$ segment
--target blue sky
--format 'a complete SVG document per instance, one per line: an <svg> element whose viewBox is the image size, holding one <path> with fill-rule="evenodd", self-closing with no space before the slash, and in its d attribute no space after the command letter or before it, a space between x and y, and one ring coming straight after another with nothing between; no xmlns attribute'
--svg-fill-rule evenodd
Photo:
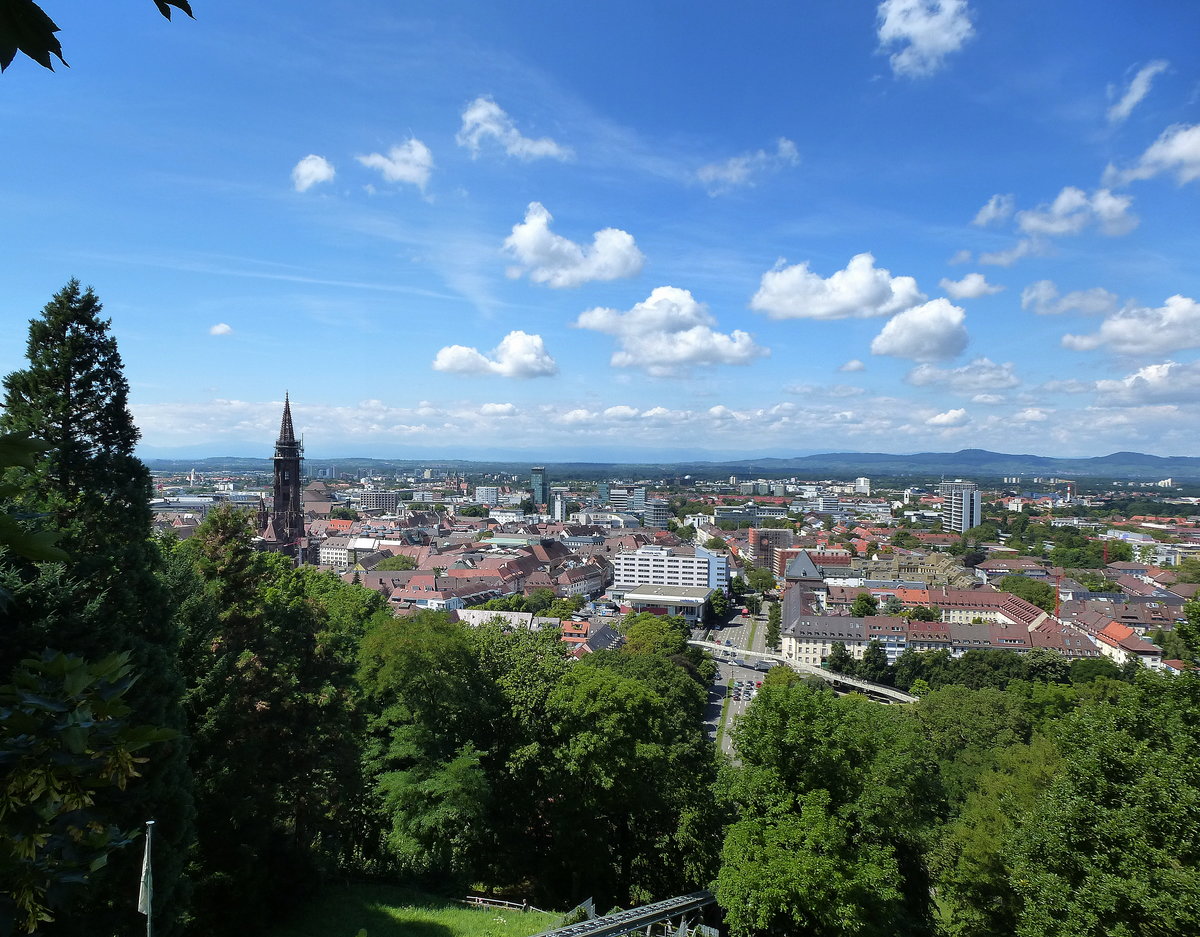
<svg viewBox="0 0 1200 937"><path fill-rule="evenodd" d="M1121 449L1200 456L1200 59L1200 6L1190 2L1108 4L910 0L792 3L424 3L195 0L196 20L163 21L150 3L112 6L47 0L71 67L51 73L21 58L0 79L0 216L6 236L0 259L0 368L21 366L25 323L71 275L96 288L119 339L147 454L267 454L286 388L311 456L527 453L533 459L985 449L1085 456Z"/></svg>

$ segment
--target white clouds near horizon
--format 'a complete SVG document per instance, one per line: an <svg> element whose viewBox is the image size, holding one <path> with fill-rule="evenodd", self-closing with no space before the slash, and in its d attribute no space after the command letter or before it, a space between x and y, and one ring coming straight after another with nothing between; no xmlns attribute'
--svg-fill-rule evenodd
<svg viewBox="0 0 1200 937"><path fill-rule="evenodd" d="M958 393L973 394L997 390L1010 389L1019 385L1020 381L1015 374L1011 362L999 364L981 356L958 368L943 369L927 363L918 365L906 375L905 381L914 386L945 386Z"/></svg>
<svg viewBox="0 0 1200 937"><path fill-rule="evenodd" d="M1069 334L1062 336L1062 346L1074 350L1087 351L1105 347L1115 354L1135 356L1167 354L1177 350L1200 347L1200 303L1191 298L1178 295L1170 296L1160 308L1127 306L1106 317L1097 332L1085 335Z"/></svg>
<svg viewBox="0 0 1200 937"><path fill-rule="evenodd" d="M695 300L690 291L670 286L662 286L654 289L647 299L636 304L627 312L598 307L584 311L574 323L577 327L608 334L616 338L619 347L609 360L613 367L642 369L652 376L665 377L684 375L697 365L746 365L757 358L769 355L769 350L756 344L749 333L737 329L726 335L715 330L716 321L705 304Z"/></svg>
<svg viewBox="0 0 1200 937"><path fill-rule="evenodd" d="M469 149L473 157L477 157L485 140L493 140L509 155L525 161L543 158L549 158L564 161L573 157L573 151L548 137L533 139L521 134L512 118L490 97L480 96L468 104L461 115L462 125L456 137L458 145Z"/></svg>
<svg viewBox="0 0 1200 937"><path fill-rule="evenodd" d="M1154 60L1137 71L1120 96L1109 108L1106 115L1109 123L1120 123L1127 119L1135 107L1148 95L1155 77L1170 67L1166 60ZM1110 86L1110 95L1115 91Z"/></svg>
<svg viewBox="0 0 1200 937"><path fill-rule="evenodd" d="M799 156L796 146L791 140L781 137L777 142L775 152L769 152L762 149L701 166L696 172L696 177L706 188L710 196L715 196L743 186L753 186L761 175L799 164Z"/></svg>
<svg viewBox="0 0 1200 937"><path fill-rule="evenodd" d="M966 0L885 0L877 7L878 35L881 49L900 46L889 58L895 75L913 78L931 75L941 67L946 56L957 51L975 34Z"/></svg>
<svg viewBox="0 0 1200 937"><path fill-rule="evenodd" d="M458 345L446 346L438 351L432 364L434 370L452 373L476 375L496 375L501 377L522 379L554 376L558 371L558 366L546 350L541 336L516 330L507 334L487 356L473 347Z"/></svg>
<svg viewBox="0 0 1200 937"><path fill-rule="evenodd" d="M357 161L368 168L378 170L387 182L400 182L414 185L423 192L428 184L434 165L431 151L423 142L415 137L391 147L386 155L377 153L356 157Z"/></svg>
<svg viewBox="0 0 1200 937"><path fill-rule="evenodd" d="M319 155L309 154L303 158L294 166L291 174L294 190L303 193L315 185L333 180L335 176L335 168L329 161Z"/></svg>
<svg viewBox="0 0 1200 937"><path fill-rule="evenodd" d="M941 427L956 427L964 425L969 421L969 416L967 412L964 408L957 408L936 414L926 419L925 423L930 426Z"/></svg>
<svg viewBox="0 0 1200 937"><path fill-rule="evenodd" d="M927 297L919 291L915 278L907 276L892 276L889 270L876 267L874 255L865 252L853 256L845 268L823 278L809 268L808 262L787 266L781 259L773 269L763 274L759 288L751 300L750 307L775 319L808 318L822 320L890 315L916 305Z"/></svg>
<svg viewBox="0 0 1200 937"><path fill-rule="evenodd" d="M1095 385L1098 397L1102 402L1110 404L1139 405L1168 402L1200 402L1200 362L1182 363L1169 360L1161 363L1148 365L1122 378L1098 380Z"/></svg>
<svg viewBox="0 0 1200 937"><path fill-rule="evenodd" d="M969 339L964 323L965 311L941 297L899 313L887 322L872 342L870 348L872 354L910 359L921 362L930 362L953 358L965 349Z"/></svg>
<svg viewBox="0 0 1200 937"><path fill-rule="evenodd" d="M641 272L645 259L631 235L620 229L606 228L596 232L590 247L584 247L551 231L549 226L553 217L540 202L529 203L523 221L513 226L511 234L504 241L503 250L519 262L519 266L508 268L509 278L516 278L525 272L533 282L542 283L554 288L576 287L591 281L603 281L634 276Z"/></svg>

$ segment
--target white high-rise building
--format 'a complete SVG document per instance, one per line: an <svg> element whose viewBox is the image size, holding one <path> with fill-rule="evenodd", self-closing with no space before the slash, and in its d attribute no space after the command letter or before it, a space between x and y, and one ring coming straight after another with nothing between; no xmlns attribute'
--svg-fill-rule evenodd
<svg viewBox="0 0 1200 937"><path fill-rule="evenodd" d="M871 485L869 477L859 477L855 479L854 487L854 491L859 494L870 495L871 491Z"/></svg>
<svg viewBox="0 0 1200 937"><path fill-rule="evenodd" d="M939 486L939 495L943 498L942 511L942 526L944 531L949 532L963 533L969 529L980 525L982 518L982 497L976 483L959 479L951 482L942 482Z"/></svg>
<svg viewBox="0 0 1200 937"><path fill-rule="evenodd" d="M614 571L613 591L622 592L640 585L698 586L725 589L729 580L728 557L721 553L707 551L703 548L642 546L636 551L619 553L611 557Z"/></svg>
<svg viewBox="0 0 1200 937"><path fill-rule="evenodd" d="M500 491L498 487L479 486L475 490L475 499L478 503L488 505L497 505L499 502L499 497Z"/></svg>

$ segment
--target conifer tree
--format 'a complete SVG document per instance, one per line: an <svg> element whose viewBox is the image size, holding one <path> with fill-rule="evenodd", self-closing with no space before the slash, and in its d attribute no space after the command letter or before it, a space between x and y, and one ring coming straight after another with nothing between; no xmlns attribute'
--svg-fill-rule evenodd
<svg viewBox="0 0 1200 937"><path fill-rule="evenodd" d="M335 615L326 609L337 600L313 594L321 587L281 555L255 550L247 514L229 505L211 511L192 537L172 548L168 565L176 584L183 630L182 659L187 685L185 701L193 744L191 759L196 780L197 846L194 864L196 918L203 934L240 934L263 929L293 906L296 895L317 886L322 866L335 865L351 851L357 818L350 803L358 793L357 740L351 698L354 635L324 630ZM373 596L362 612L370 615L376 606Z"/></svg>
<svg viewBox="0 0 1200 937"><path fill-rule="evenodd" d="M156 579L157 553L151 541L150 474L133 452L139 435L128 409L128 388L117 347L95 293L72 279L30 323L26 367L3 378L5 397L0 432L28 434L47 445L30 470L8 479L17 510L42 516L42 525L60 534L57 544L69 555L63 574L94 600L89 614L50 619L38 616L19 623L0 655L6 672L21 658L38 655L46 646L94 661L126 651L136 680L126 696L134 723L182 729L181 686L177 671L177 641L165 595ZM137 831L147 819L156 819L155 856L156 932L168 936L179 922L186 901L180 876L191 835L191 786L183 740L156 746L140 780L96 802L120 828ZM95 934L131 932L140 920L133 897L140 873L141 853L130 847L115 855L93 882L86 905L57 924L62 931Z"/></svg>

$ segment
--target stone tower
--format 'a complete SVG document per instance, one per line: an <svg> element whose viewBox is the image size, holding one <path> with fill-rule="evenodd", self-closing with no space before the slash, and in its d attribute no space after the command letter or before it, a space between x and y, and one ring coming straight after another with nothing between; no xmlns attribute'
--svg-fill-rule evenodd
<svg viewBox="0 0 1200 937"><path fill-rule="evenodd" d="M262 536L267 549L294 557L303 556L302 543L305 533L304 514L301 495L302 445L295 437L289 397L286 393L279 435L275 445L273 491L271 512Z"/></svg>

